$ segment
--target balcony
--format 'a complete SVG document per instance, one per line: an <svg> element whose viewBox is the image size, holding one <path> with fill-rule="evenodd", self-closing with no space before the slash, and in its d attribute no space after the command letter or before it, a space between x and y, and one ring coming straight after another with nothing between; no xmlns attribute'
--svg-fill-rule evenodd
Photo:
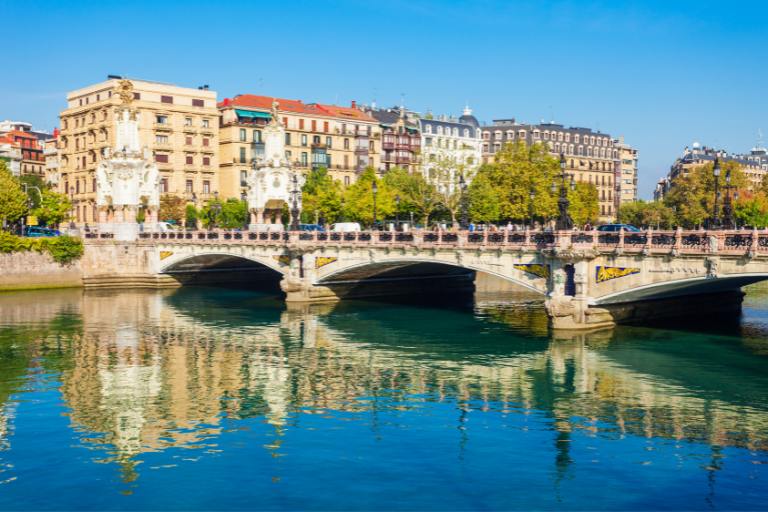
<svg viewBox="0 0 768 512"><path fill-rule="evenodd" d="M382 149L385 150L394 150L396 145L394 141L384 140L382 142Z"/></svg>
<svg viewBox="0 0 768 512"><path fill-rule="evenodd" d="M162 131L172 131L173 129L170 123L159 123L155 122L154 124L153 122L153 127L155 130Z"/></svg>
<svg viewBox="0 0 768 512"><path fill-rule="evenodd" d="M183 132L186 133L192 134L196 134L198 130L197 129L195 126L189 125L185 125L183 128Z"/></svg>
<svg viewBox="0 0 768 512"><path fill-rule="evenodd" d="M394 158L394 162L398 164L407 164L411 163L411 157L409 156L397 156Z"/></svg>

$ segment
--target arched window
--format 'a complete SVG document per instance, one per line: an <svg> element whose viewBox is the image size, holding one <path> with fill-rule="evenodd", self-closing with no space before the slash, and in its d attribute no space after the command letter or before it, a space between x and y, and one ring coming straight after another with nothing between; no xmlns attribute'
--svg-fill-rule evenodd
<svg viewBox="0 0 768 512"><path fill-rule="evenodd" d="M496 132L495 130L494 137L497 141L498 140L502 139L502 133L500 130L497 130Z"/></svg>
<svg viewBox="0 0 768 512"><path fill-rule="evenodd" d="M589 146L587 148L587 156L591 157L592 155L592 148L593 147Z"/></svg>
<svg viewBox="0 0 768 512"><path fill-rule="evenodd" d="M437 133L438 135L442 135L443 134L443 130L442 126L437 126Z"/></svg>
<svg viewBox="0 0 768 512"><path fill-rule="evenodd" d="M563 134L562 132L558 132L558 141L562 142L563 140Z"/></svg>
<svg viewBox="0 0 768 512"><path fill-rule="evenodd" d="M574 146L573 144L569 144L568 154L573 154L574 152Z"/></svg>
<svg viewBox="0 0 768 512"><path fill-rule="evenodd" d="M509 129L506 133L507 139L509 140L513 140L514 138L514 131L510 130Z"/></svg>
<svg viewBox="0 0 768 512"><path fill-rule="evenodd" d="M465 128L463 131L463 137L468 138L469 136L469 130Z"/></svg>
<svg viewBox="0 0 768 512"><path fill-rule="evenodd" d="M426 133L428 134L432 134L432 126L428 124L427 126L426 124Z"/></svg>

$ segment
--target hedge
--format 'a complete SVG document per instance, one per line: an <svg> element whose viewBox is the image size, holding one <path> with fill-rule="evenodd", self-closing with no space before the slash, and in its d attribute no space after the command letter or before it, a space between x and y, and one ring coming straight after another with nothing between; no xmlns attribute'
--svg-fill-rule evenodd
<svg viewBox="0 0 768 512"><path fill-rule="evenodd" d="M83 245L81 239L68 236L32 238L21 237L5 232L0 231L0 253L9 253L29 251L44 252L49 254L53 260L61 264L66 264L78 259L83 255Z"/></svg>

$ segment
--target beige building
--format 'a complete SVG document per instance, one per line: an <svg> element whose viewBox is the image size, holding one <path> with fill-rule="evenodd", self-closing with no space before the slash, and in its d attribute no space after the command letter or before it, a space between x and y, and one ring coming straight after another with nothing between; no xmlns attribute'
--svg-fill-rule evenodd
<svg viewBox="0 0 768 512"><path fill-rule="evenodd" d="M161 172L161 192L181 196L198 203L210 198L218 188L219 151L218 128L219 119L216 104L216 93L205 86L197 88L187 88L163 83L130 79L134 89L133 107L137 110L139 119L139 134L141 145L149 149ZM96 222L96 169L106 148L114 147L117 108L121 101L115 91L122 77L110 76L106 81L71 92L67 95L67 108L60 113L61 127L59 139L59 191L71 196L74 204L73 215L76 223Z"/></svg>
<svg viewBox="0 0 768 512"><path fill-rule="evenodd" d="M262 128L271 120L272 101L277 101L279 114L286 129L286 157L294 168L306 173L315 168L326 167L333 178L347 185L353 183L364 169L371 166L379 170L381 150L381 129L378 121L366 113L358 109L354 102L351 107L310 103L295 100L245 94L223 100L219 105L220 115L220 191L224 197L244 197L246 177L256 157L263 154Z"/></svg>
<svg viewBox="0 0 768 512"><path fill-rule="evenodd" d="M616 190L618 197L619 203L617 207L622 204L637 201L638 163L638 150L625 143L623 137L619 137L619 139L614 140L614 144L619 150L619 172L616 178L617 185Z"/></svg>

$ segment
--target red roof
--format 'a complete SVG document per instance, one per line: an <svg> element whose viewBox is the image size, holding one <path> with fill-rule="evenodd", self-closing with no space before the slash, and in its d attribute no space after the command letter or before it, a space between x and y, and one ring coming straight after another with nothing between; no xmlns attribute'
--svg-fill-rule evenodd
<svg viewBox="0 0 768 512"><path fill-rule="evenodd" d="M273 101L278 101L278 111L293 113L337 118L361 121L375 122L375 119L367 114L355 108L343 107L315 103L305 104L300 100L296 100L248 94L239 95L231 99L226 98L218 104L219 107L230 106L256 109L266 111L271 110Z"/></svg>
<svg viewBox="0 0 768 512"><path fill-rule="evenodd" d="M29 133L17 130L11 130L7 132L7 135L11 135L17 137L37 140L37 137Z"/></svg>

